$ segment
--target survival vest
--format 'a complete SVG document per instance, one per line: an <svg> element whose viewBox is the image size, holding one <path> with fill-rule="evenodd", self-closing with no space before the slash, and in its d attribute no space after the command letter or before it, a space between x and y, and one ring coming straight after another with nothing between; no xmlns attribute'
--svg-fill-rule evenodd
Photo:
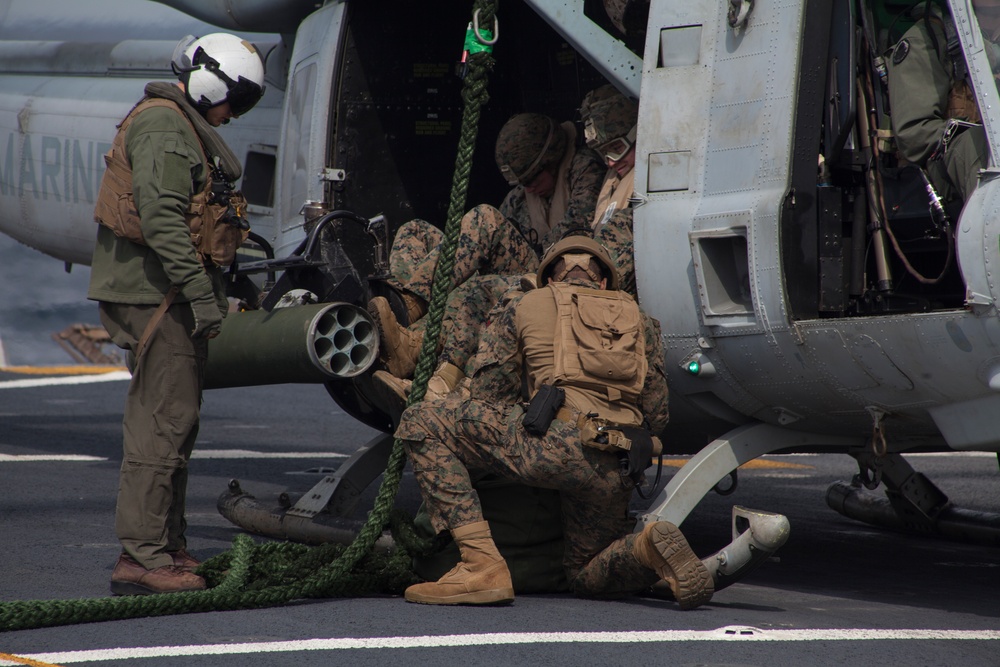
<svg viewBox="0 0 1000 667"><path fill-rule="evenodd" d="M611 402L623 401L635 406L643 388L647 367L643 321L638 305L627 292L593 289L567 283L549 283L549 287L555 296L557 315L557 323L553 347L554 361L553 379L555 384L579 387L604 393Z"/></svg>
<svg viewBox="0 0 1000 667"><path fill-rule="evenodd" d="M127 130L136 115L150 107L168 107L180 114L191 128L193 134L198 138L198 133L180 107L173 101L155 97L145 99L135 106L120 124L110 150L104 156L107 168L103 176L95 209L95 221L109 228L117 236L141 245L148 245L144 240L132 190L132 170L127 157L125 139ZM223 219L229 207L225 205L209 203L212 191L212 171L199 136L206 177L205 188L191 197L185 218L191 233L192 243L204 261L210 261L219 267L228 267L234 260L236 251L246 238L248 230L241 229ZM234 192L229 195L229 204L237 210L245 210L246 202L241 193Z"/></svg>

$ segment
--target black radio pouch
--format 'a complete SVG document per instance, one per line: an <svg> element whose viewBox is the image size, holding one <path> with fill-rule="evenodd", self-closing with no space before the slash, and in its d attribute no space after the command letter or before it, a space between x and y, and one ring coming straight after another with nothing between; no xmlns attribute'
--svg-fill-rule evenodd
<svg viewBox="0 0 1000 667"><path fill-rule="evenodd" d="M536 436L544 436L555 416L565 399L565 391L560 387L546 384L541 386L530 402L522 420L522 424L527 432Z"/></svg>

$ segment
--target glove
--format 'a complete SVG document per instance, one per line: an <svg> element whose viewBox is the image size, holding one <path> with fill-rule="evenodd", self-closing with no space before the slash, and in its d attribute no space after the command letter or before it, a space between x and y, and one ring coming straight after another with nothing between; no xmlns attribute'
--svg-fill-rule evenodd
<svg viewBox="0 0 1000 667"><path fill-rule="evenodd" d="M194 316L195 324L192 334L192 338L213 338L220 333L223 316L213 294L208 294L191 300L190 304Z"/></svg>

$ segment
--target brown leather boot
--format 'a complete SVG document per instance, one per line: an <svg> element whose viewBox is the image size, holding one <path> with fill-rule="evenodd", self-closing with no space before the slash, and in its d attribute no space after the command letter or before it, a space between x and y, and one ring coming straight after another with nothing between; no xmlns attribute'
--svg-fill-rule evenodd
<svg viewBox="0 0 1000 667"><path fill-rule="evenodd" d="M173 559L173 565L183 570L190 572L194 572L202 563L184 549L180 549L180 550L168 553Z"/></svg>
<svg viewBox="0 0 1000 667"><path fill-rule="evenodd" d="M690 547L679 528L670 522L662 521L648 524L635 540L633 554L640 564L655 571L662 579L666 581L682 609L692 609L708 602L714 593L714 582L708 570Z"/></svg>
<svg viewBox="0 0 1000 667"><path fill-rule="evenodd" d="M423 332L413 332L399 324L391 309L388 300L383 297L374 297L369 303L369 310L379 330L381 343L380 348L380 356L385 363L390 373L399 378L408 378L412 376L421 347L423 338Z"/></svg>
<svg viewBox="0 0 1000 667"><path fill-rule="evenodd" d="M499 553L492 539L488 523L483 521L452 529L452 536L459 547L462 558L458 565L437 581L413 585L405 590L406 601L427 604L455 605L462 604L497 604L513 602L514 594L510 572L505 561Z"/></svg>
<svg viewBox="0 0 1000 667"><path fill-rule="evenodd" d="M444 398L452 391L465 376L463 371L456 366L448 362L442 362L429 380L426 387L425 400L431 400Z"/></svg>
<svg viewBox="0 0 1000 667"><path fill-rule="evenodd" d="M204 590L207 582L201 577L174 565L170 565L148 570L128 555L123 553L118 560L112 574L110 586L111 592L116 595L139 595Z"/></svg>

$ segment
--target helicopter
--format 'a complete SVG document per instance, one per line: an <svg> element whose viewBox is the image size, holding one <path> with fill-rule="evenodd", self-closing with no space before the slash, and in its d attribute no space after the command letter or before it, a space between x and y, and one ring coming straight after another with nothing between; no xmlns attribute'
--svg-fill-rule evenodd
<svg viewBox="0 0 1000 667"><path fill-rule="evenodd" d="M496 26L495 66L477 140L477 154L491 156L493 139L509 115L527 110L572 119L585 92L608 82L639 101L634 208L636 281L640 305L661 323L671 394L671 422L663 436L671 453L692 455L637 520L682 522L706 494L738 483L738 466L770 453L830 451L852 455L860 468L854 482L830 486L826 501L841 514L885 526L997 543L997 518L963 511L901 455L911 451L1000 451L1000 323L993 269L1000 260L993 214L1000 202L993 154L970 198L937 216L918 172L872 142L889 120L879 58L901 37L909 4L889 0L806 0L778 5L764 0L634 0L619 3L615 18L596 0L526 0L502 6ZM364 306L386 276L393 230L411 218L443 221L461 117L461 39L470 24L467 2L440 2L432 13L419 3L267 0L222 3L101 1L107 12L61 8L59 22L44 21L45 2L0 1L0 231L69 264L88 264L94 236L93 203L114 129L151 79L172 80L168 59L179 35L225 30L246 36L266 55L266 93L254 111L220 131L246 167L240 186L249 201L250 238L231 271L231 295L246 308L228 318L210 353L206 388L294 382L320 383L345 412L382 432L296 503L285 498L274 512L234 485L220 500L220 511L235 523L264 534L311 542L343 537L337 523L384 467L392 441L393 421L370 384L379 341ZM788 537L787 520L776 514L734 508L733 542L715 564L735 579L774 552ZM976 16L969 2L944 2L953 17L979 109L1000 108ZM468 201L499 202L507 188L488 158L473 164ZM1000 125L986 112L982 121L990 146L1000 147Z"/></svg>

